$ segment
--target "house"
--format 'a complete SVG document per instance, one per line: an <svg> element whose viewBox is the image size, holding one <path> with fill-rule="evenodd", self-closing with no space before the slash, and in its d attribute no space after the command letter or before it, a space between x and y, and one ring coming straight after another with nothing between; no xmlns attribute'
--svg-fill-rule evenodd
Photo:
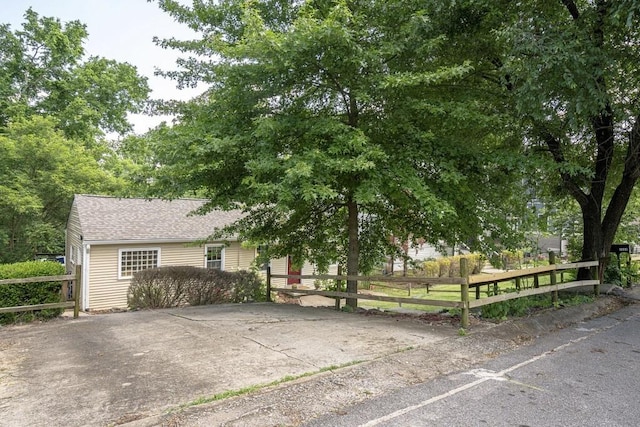
<svg viewBox="0 0 640 427"><path fill-rule="evenodd" d="M241 217L241 211L214 211L204 215L192 214L206 202L200 199L181 199L170 201L157 199L121 198L92 195L75 195L67 223L65 256L69 272L79 267L82 277L81 304L82 310L101 310L127 307L127 292L134 273L147 268L173 265L215 268L230 271L252 268L257 255L257 248L244 246L235 237L222 241L208 241L207 239L216 229L232 223ZM290 259L285 258L270 261L272 272L280 274L296 274L292 269ZM312 267L306 264L302 270L303 274L312 274ZM284 278L273 282L277 285L283 285Z"/></svg>

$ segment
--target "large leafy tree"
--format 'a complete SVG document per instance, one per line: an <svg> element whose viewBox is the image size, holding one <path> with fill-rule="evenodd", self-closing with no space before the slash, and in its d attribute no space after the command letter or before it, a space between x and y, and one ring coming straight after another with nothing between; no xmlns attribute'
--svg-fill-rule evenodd
<svg viewBox="0 0 640 427"><path fill-rule="evenodd" d="M145 105L149 90L146 80L131 65L97 57L85 58L82 44L88 35L85 26L76 20L65 24L56 18L40 17L35 11L28 9L21 29L13 30L8 24L0 26L0 263L30 259L38 252L62 253L64 239L63 230L74 193L88 192L121 193L127 188L120 177L127 177L128 165L120 159L106 141L105 134L113 132L123 134L130 130L127 113L139 111Z"/></svg>
<svg viewBox="0 0 640 427"><path fill-rule="evenodd" d="M463 37L472 37L476 40L494 40L487 48L468 53L475 67L486 72L484 77L502 88L505 100L513 106L526 136L524 143L530 158L538 159L535 170L537 181L547 183L547 194L557 197L568 196L579 205L583 227L582 258L586 260L605 260L640 174L640 74L637 67L640 62L640 3L632 0L615 1L601 0L562 0L550 2L500 2L478 1L448 2L450 22L461 24Z"/></svg>
<svg viewBox="0 0 640 427"><path fill-rule="evenodd" d="M160 44L194 54L192 58L182 61L183 72L167 73L183 84L207 83L210 88L204 95L181 107L178 125L156 129L149 137L155 144L155 193L171 198L194 192L210 200L205 209L242 207L248 215L225 231L257 243L268 243L271 256L292 255L298 263L307 258L323 269L331 262L341 261L351 276L370 269L382 255L394 250L390 235L407 242L416 238L449 242L474 241L492 227L506 226L510 218L500 207L514 187L505 184L517 176L517 165L496 154L510 139L507 123L496 127L497 110L490 122L485 113L490 106L477 100L475 88L463 84L471 69L465 64L439 58L445 40L433 31L419 1L315 1L297 2L270 0L249 2L233 0L210 3L197 2L190 8L169 0L159 2L162 8L203 34L203 39L190 41L164 40ZM348 281L348 291L356 292L356 282Z"/></svg>
<svg viewBox="0 0 640 427"><path fill-rule="evenodd" d="M126 114L141 111L147 100L149 92L146 78L138 75L135 66L99 57L85 58L82 44L88 35L85 25L76 20L64 24L54 17L41 17L30 8L25 14L25 21L20 29L14 30L7 24L0 25L0 127L5 126L15 118L37 115L56 117L56 126L64 132L66 137L79 139L91 145L102 132L113 132L122 134L132 129Z"/></svg>
<svg viewBox="0 0 640 427"><path fill-rule="evenodd" d="M0 263L32 259L36 253L64 253L64 231L69 209L69 204L75 193L109 193L120 192L126 183L115 178L98 165L90 151L81 144L65 137L61 131L55 129L55 120L38 116L20 119L9 124L0 135L0 239Z"/></svg>

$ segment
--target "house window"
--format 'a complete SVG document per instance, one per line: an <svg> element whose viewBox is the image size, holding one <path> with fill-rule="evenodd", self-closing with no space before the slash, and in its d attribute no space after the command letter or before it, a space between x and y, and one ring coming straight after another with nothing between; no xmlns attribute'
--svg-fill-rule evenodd
<svg viewBox="0 0 640 427"><path fill-rule="evenodd" d="M223 270L224 262L224 246L217 245L215 246L206 246L206 253L205 255L206 259L206 263L204 267L214 269Z"/></svg>
<svg viewBox="0 0 640 427"><path fill-rule="evenodd" d="M119 267L119 277L120 279L132 277L134 273L145 269L159 267L160 251L157 247L153 249L142 249L120 250L119 255L120 262Z"/></svg>
<svg viewBox="0 0 640 427"><path fill-rule="evenodd" d="M74 245L70 245L69 256L70 254L70 263L75 265L77 260L76 253L76 248Z"/></svg>

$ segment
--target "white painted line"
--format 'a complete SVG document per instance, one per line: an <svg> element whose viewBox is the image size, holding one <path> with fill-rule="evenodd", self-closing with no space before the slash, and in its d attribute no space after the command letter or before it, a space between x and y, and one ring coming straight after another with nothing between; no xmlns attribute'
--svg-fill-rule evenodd
<svg viewBox="0 0 640 427"><path fill-rule="evenodd" d="M474 387L490 380L497 380L506 374L528 365L575 344L592 337L602 332L619 325L623 321L619 321L611 325L598 329L594 329L592 333L575 339L522 362L514 365L496 373L492 371L486 370L473 369L464 373L478 377L479 379L446 392L442 394L423 401L419 403L396 411L381 417L371 420L364 424L362 424L358 427L372 427L391 420L413 411L424 407Z"/></svg>

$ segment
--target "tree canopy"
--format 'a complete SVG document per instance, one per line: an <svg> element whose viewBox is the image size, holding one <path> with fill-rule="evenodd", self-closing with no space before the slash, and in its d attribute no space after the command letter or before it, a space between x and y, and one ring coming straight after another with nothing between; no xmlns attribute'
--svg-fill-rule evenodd
<svg viewBox="0 0 640 427"><path fill-rule="evenodd" d="M99 57L85 58L82 44L88 35L85 25L76 20L62 24L59 19L51 17L40 17L33 9L28 9L21 29L14 30L7 24L0 25L0 126L6 126L12 119L36 115L56 117L56 126L64 132L66 137L80 139L90 144L101 132L113 132L123 134L132 129L126 114L141 111L147 101L149 90L146 78L138 75L135 66Z"/></svg>
<svg viewBox="0 0 640 427"><path fill-rule="evenodd" d="M504 3L500 13L503 24L495 30L502 48L500 55L489 58L501 74L501 82L522 121L529 153L540 159L537 170L553 182L555 196L567 195L580 206L583 226L582 259L606 259L640 173L640 74L637 67L640 62L640 4L636 1L578 1L568 0L540 5L536 2Z"/></svg>
<svg viewBox="0 0 640 427"><path fill-rule="evenodd" d="M105 132L125 134L132 128L126 114L139 111L145 105L149 91L145 78L137 74L136 68L128 64L98 57L85 58L82 44L88 35L85 26L77 21L62 23L56 18L39 16L34 10L28 9L21 29L13 30L8 24L0 25L0 262L28 261L37 253L64 253L64 228L74 193L123 194L129 187L125 180L131 167L119 157L105 139Z"/></svg>
<svg viewBox="0 0 640 427"><path fill-rule="evenodd" d="M248 215L225 231L257 244L268 244L270 256L292 255L295 261L310 260L322 269L336 260L346 265L349 275L369 270L385 255L395 251L391 236L407 241L423 237L431 242L480 243L478 237L495 228L507 237L509 218L501 207L507 199L516 204L518 165L500 150L519 148L504 111L495 110L490 121L485 111L493 107L476 96L484 89L464 84L472 69L466 64L441 57L447 40L434 31L420 1L320 1L296 2L275 1L195 3L192 9L173 1L160 1L160 6L181 21L202 32L202 40L164 40L159 43L194 55L183 62L184 72L169 74L184 84L207 83L210 88L203 96L181 106L178 124L153 131L155 162L154 193L170 198L195 193L210 200L205 209L242 207Z"/></svg>
<svg viewBox="0 0 640 427"><path fill-rule="evenodd" d="M61 131L55 129L55 120L38 116L16 120L9 124L0 135L0 229L0 263L28 260L38 253L64 253L64 231L71 201L75 193L103 193L112 194L123 189L127 183L117 179L98 165L90 151L76 141L67 139Z"/></svg>

